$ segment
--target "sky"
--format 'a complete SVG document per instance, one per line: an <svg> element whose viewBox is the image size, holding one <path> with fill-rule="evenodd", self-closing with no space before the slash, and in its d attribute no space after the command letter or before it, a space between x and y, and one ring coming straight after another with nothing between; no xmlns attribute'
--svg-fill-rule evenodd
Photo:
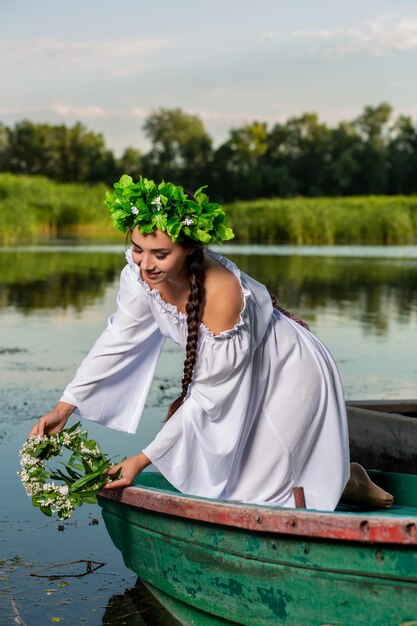
<svg viewBox="0 0 417 626"><path fill-rule="evenodd" d="M178 108L200 116L215 145L225 141L230 130L256 120L267 122L269 126L305 112L314 112L330 126L357 117L365 106L388 102L394 107L394 115L405 114L417 119L417 1L385 0L350 0L346 2L331 0L213 0L209 2L196 0L70 0L0 0L0 121L9 126L22 119L68 125L81 121L88 128L103 134L109 147L119 155L128 145L145 152L150 147L142 129L145 118L157 108Z"/></svg>

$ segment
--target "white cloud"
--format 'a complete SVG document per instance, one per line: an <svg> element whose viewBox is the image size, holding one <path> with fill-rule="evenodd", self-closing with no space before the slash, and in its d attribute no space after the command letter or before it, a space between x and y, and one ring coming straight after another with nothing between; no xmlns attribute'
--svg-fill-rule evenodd
<svg viewBox="0 0 417 626"><path fill-rule="evenodd" d="M347 29L340 37L340 42L333 46L329 46L325 51L326 56L334 56L340 58L349 55L367 54L373 56L385 56L397 51L405 51L417 48L417 17L405 17L398 19L393 18L393 16L386 15L378 18L361 29Z"/></svg>
<svg viewBox="0 0 417 626"><path fill-rule="evenodd" d="M352 55L386 56L398 51L405 51L417 48L417 15L411 15L406 16L395 13L389 13L378 17L357 27L339 27L332 29L306 29L293 31L285 35L268 33L264 36L268 40L279 40L283 41L296 40L303 40L307 42L317 42L318 46L314 52L329 58L341 58ZM313 52L309 49L309 53Z"/></svg>
<svg viewBox="0 0 417 626"><path fill-rule="evenodd" d="M109 116L108 115L107 111L102 107L98 105L73 105L64 101L53 102L51 106L51 112L58 117L84 119L102 119Z"/></svg>
<svg viewBox="0 0 417 626"><path fill-rule="evenodd" d="M127 115L130 117L143 119L149 115L150 111L139 107L138 106L134 106L127 110Z"/></svg>
<svg viewBox="0 0 417 626"><path fill-rule="evenodd" d="M71 102L64 100L58 100L44 106L23 105L21 106L0 106L0 116L5 117L9 117L15 119L25 117L25 116L40 119L52 120L56 119L71 122L77 120L87 121L117 119L130 119L145 118L151 111L135 106L105 107L100 104L80 104Z"/></svg>
<svg viewBox="0 0 417 626"><path fill-rule="evenodd" d="M55 39L9 40L0 42L0 75L9 74L13 76L24 73L30 73L41 78L46 78L54 74L98 72L114 76L127 76L147 67L148 63L145 59L149 55L172 44L174 40L166 38L149 38L145 39L125 39L106 41L84 41L78 42Z"/></svg>

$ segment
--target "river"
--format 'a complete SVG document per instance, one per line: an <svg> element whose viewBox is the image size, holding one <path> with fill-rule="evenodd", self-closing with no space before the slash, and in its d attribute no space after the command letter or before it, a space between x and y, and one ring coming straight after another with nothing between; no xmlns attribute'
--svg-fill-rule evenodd
<svg viewBox="0 0 417 626"><path fill-rule="evenodd" d="M0 435L2 500L0 519L0 623L33 626L50 623L99 625L112 624L172 624L176 623L152 602L141 587L135 587L136 578L123 564L120 556L109 540L97 506L83 506L66 522L47 518L32 507L18 479L18 451L36 417L53 406L81 359L105 325L107 316L114 310L120 270L124 264L123 250L118 246L59 245L5 249L0 250L0 366L1 384ZM271 247L227 246L222 249L239 267L267 285L279 298L282 305L302 317L330 349L337 362L348 399L417 398L416 332L417 328L417 247ZM160 361L143 418L136 436L110 431L92 423L83 424L108 454L119 457L135 453L150 441L159 428L167 406L177 393L182 366L182 353L175 345L167 344ZM53 580L28 575L44 567L79 560L90 559L106 564L91 575ZM78 573L76 565L62 565L61 572Z"/></svg>

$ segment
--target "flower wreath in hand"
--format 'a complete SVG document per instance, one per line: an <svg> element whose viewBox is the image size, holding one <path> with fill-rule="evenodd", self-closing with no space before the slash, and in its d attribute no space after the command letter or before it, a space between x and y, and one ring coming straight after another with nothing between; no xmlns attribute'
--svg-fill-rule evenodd
<svg viewBox="0 0 417 626"><path fill-rule="evenodd" d="M163 181L158 185L153 181L142 177L135 184L132 178L125 174L114 185L115 193L107 192L104 203L108 208L112 218L114 227L123 232L131 231L137 226L142 234L152 233L156 230L166 232L173 242L183 242L191 239L205 245L213 243L219 244L234 237L232 229L227 226L227 220L225 212L220 204L210 202L208 197L203 191L206 187L201 187L194 193L192 199L187 195L182 187Z"/></svg>
<svg viewBox="0 0 417 626"><path fill-rule="evenodd" d="M77 430L79 422L70 427L54 434L43 436L31 436L24 444L20 452L22 470L18 473L23 483L27 494L32 497L32 504L40 509L45 515L50 516L56 512L61 519L69 518L77 506L87 503L94 504L98 493L110 480L114 480L120 476L120 470L110 476L102 474L105 470L111 467L111 462L103 453L96 442L88 438L87 431ZM45 462L56 456L60 456L63 448L69 449L72 453L68 463L62 463L64 471L58 469L51 472L46 466ZM49 479L62 481L61 486L49 481Z"/></svg>

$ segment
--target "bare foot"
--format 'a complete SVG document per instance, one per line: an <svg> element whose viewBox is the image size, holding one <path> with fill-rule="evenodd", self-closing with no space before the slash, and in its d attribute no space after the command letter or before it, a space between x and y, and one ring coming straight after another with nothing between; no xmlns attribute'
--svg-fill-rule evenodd
<svg viewBox="0 0 417 626"><path fill-rule="evenodd" d="M363 507L387 509L391 507L394 501L393 496L375 484L370 478L363 467L357 463L351 463L351 475L349 480L342 495L342 501L356 504Z"/></svg>

